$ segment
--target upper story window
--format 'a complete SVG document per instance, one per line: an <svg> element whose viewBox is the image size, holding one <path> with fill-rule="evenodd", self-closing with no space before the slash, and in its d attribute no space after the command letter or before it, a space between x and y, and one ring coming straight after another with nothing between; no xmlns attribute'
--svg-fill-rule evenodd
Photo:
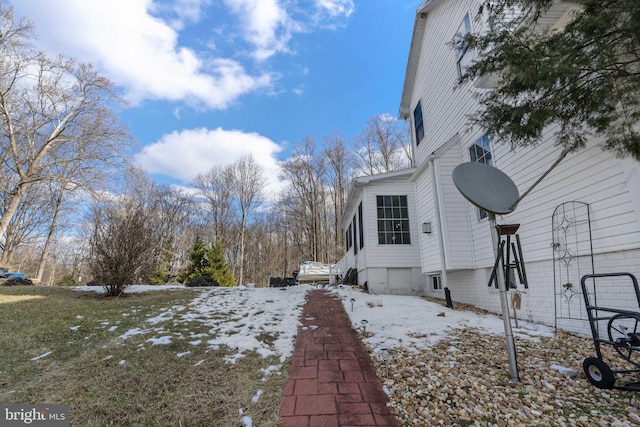
<svg viewBox="0 0 640 427"><path fill-rule="evenodd" d="M421 105L421 101L419 101L413 113L414 119L415 136L416 144L417 145L419 144L424 135L423 117Z"/></svg>
<svg viewBox="0 0 640 427"><path fill-rule="evenodd" d="M490 141L488 135L484 135L476 141L469 149L470 157L471 162L479 162L487 164L493 166L492 154L490 145ZM483 219L487 217L488 213L482 209L478 208L479 219Z"/></svg>
<svg viewBox="0 0 640 427"><path fill-rule="evenodd" d="M379 244L410 244L409 216L408 212L407 195L395 195L393 196L376 196L377 204L378 240Z"/></svg>
<svg viewBox="0 0 640 427"><path fill-rule="evenodd" d="M488 135L484 135L476 141L469 149L470 153L470 160L473 162L479 162L494 166L493 165L492 156L489 138Z"/></svg>
<svg viewBox="0 0 640 427"><path fill-rule="evenodd" d="M463 41L460 45L456 47L456 59L459 78L465 74L467 69L477 60L477 51L473 48L469 48L468 44L463 40L466 35L472 33L470 14L467 12L457 31L456 35Z"/></svg>

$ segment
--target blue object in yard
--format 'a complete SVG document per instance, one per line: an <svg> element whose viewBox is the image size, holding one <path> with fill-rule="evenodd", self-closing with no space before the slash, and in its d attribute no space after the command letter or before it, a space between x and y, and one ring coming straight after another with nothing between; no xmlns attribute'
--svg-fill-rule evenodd
<svg viewBox="0 0 640 427"><path fill-rule="evenodd" d="M6 276L8 278L13 278L11 277L22 279L24 279L24 273L7 273Z"/></svg>

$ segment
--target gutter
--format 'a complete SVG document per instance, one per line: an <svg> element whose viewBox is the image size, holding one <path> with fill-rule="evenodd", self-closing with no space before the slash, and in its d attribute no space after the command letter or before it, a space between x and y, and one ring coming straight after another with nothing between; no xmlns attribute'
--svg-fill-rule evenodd
<svg viewBox="0 0 640 427"><path fill-rule="evenodd" d="M439 199L442 192L441 184L435 169L435 156L431 155L428 162L431 168L432 176L432 184L434 195L434 208L436 212L436 216L438 235L440 246L441 277L443 289L448 289L448 283L446 263L446 253L444 243L444 234L442 218L442 214L440 210L440 206Z"/></svg>

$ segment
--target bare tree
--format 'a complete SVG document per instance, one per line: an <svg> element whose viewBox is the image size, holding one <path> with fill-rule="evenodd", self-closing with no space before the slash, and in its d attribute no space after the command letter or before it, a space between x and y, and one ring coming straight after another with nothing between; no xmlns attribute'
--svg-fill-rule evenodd
<svg viewBox="0 0 640 427"><path fill-rule="evenodd" d="M323 227L323 212L326 207L326 194L324 181L326 166L326 159L317 153L315 141L308 136L302 144L298 146L293 156L281 164L283 176L289 183L288 187L283 193L280 204L286 212L287 221L292 227L292 236L302 258L320 261L327 261L327 248L322 246L322 233L328 232Z"/></svg>
<svg viewBox="0 0 640 427"><path fill-rule="evenodd" d="M245 238L247 223L256 209L263 201L265 188L267 183L263 169L256 161L252 155L246 155L231 165L232 187L232 196L238 210L238 215L240 219L239 248L239 266L238 283L243 285L244 275L244 266Z"/></svg>
<svg viewBox="0 0 640 427"><path fill-rule="evenodd" d="M220 244L224 247L228 247L231 243L230 232L235 221L234 217L235 213L232 209L232 178L231 169L227 166L217 166L204 173L199 175L195 178L194 183L198 191L198 197L203 202L198 204L205 214L204 218L207 225L213 232L213 243Z"/></svg>
<svg viewBox="0 0 640 427"><path fill-rule="evenodd" d="M31 25L26 20L15 21L12 9L0 7L0 94L0 147L3 153L0 166L3 179L2 191L9 196L0 219L0 236L4 236L10 223L29 188L36 183L59 180L57 165L73 163L84 169L99 168L108 162L119 158L128 139L128 135L113 108L121 102L111 83L86 64L77 64L73 61L62 57L50 58L33 50L29 44L33 37Z"/></svg>
<svg viewBox="0 0 640 427"><path fill-rule="evenodd" d="M344 252L343 234L340 229L339 225L340 219L345 208L347 194L346 193L356 161L352 151L348 149L346 141L339 135L335 133L330 136L325 138L324 153L327 160L327 170L326 168L328 190L330 194L333 208L333 242L329 245L332 249L332 257L335 259L339 258Z"/></svg>
<svg viewBox="0 0 640 427"><path fill-rule="evenodd" d="M369 175L406 168L412 166L412 158L407 123L396 119L386 113L371 118L361 133L355 138L357 155L360 157L362 172Z"/></svg>
<svg viewBox="0 0 640 427"><path fill-rule="evenodd" d="M35 185L30 187L21 199L15 214L9 223L2 242L2 252L0 256L0 265L5 266L11 266L13 256L20 245L27 245L32 246L43 234L50 219L50 212L51 208L50 203L46 189L41 185ZM11 195L5 195L5 200L12 197Z"/></svg>
<svg viewBox="0 0 640 427"><path fill-rule="evenodd" d="M193 198L183 190L173 187L160 185L155 188L157 200L156 211L154 217L160 243L157 264L171 277L176 276L186 258L191 240L189 229L192 223L192 217L195 209Z"/></svg>

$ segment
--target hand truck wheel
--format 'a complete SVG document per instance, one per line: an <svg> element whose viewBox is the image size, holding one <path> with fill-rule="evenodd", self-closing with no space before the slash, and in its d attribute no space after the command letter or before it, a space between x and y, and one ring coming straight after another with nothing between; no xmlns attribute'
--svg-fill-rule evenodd
<svg viewBox="0 0 640 427"><path fill-rule="evenodd" d="M583 362L583 370L589 382L598 388L603 389L612 389L615 383L615 378L613 373L609 366L603 361L595 357L588 357Z"/></svg>

